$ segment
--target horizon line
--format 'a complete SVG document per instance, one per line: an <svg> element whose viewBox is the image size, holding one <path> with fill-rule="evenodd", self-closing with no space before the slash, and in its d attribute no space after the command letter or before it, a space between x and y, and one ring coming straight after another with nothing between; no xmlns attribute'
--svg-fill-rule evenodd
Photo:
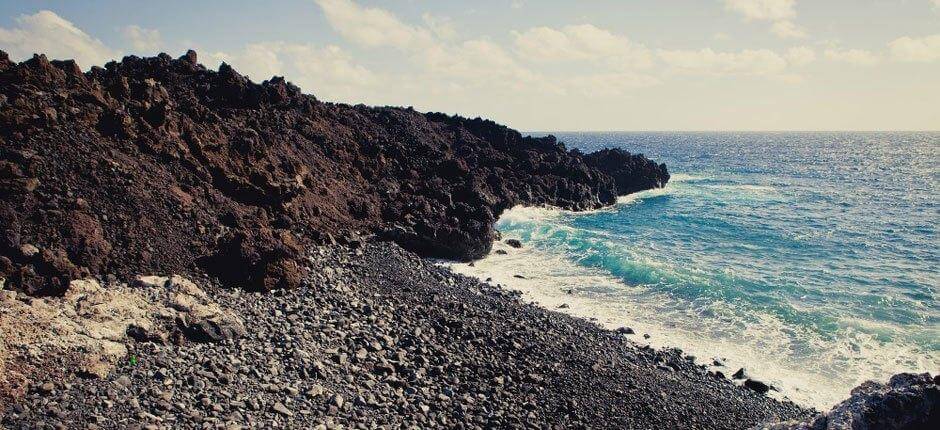
<svg viewBox="0 0 940 430"><path fill-rule="evenodd" d="M940 129L934 130L919 130L897 129L871 130L840 130L836 129L830 130L765 130L743 129L713 130L688 130L678 129L674 130L662 129L657 130L653 129L641 130L564 130L536 130L516 129L522 133L940 133Z"/></svg>

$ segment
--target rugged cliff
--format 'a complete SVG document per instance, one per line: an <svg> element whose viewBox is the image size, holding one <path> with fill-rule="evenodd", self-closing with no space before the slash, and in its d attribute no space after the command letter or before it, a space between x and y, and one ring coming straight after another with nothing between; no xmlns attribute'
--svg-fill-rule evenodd
<svg viewBox="0 0 940 430"><path fill-rule="evenodd" d="M205 69L192 51L177 60L164 54L150 58L128 57L84 73L73 61L50 61L40 55L17 65L0 51L0 275L15 289L38 295L61 294L70 280L87 275L124 277L140 273L176 273L201 269L231 284L259 290L296 286L301 280L303 247L313 242L356 241L362 235L389 239L423 255L469 260L487 254L495 234L493 223L502 211L517 204L552 205L577 211L612 204L618 195L663 186L670 177L664 165L616 149L589 155L567 150L553 138L531 138L493 122L397 108L376 108L320 102L278 76L256 85L223 63L218 72Z"/></svg>

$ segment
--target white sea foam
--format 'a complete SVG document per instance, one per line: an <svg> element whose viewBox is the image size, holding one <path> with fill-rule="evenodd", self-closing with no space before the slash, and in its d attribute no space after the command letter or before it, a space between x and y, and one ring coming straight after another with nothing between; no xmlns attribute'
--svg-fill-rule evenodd
<svg viewBox="0 0 940 430"><path fill-rule="evenodd" d="M673 192L674 188L668 186L663 188L657 188L638 192L618 197L617 200L617 204L620 205L635 203L644 199L667 195Z"/></svg>
<svg viewBox="0 0 940 430"><path fill-rule="evenodd" d="M830 338L808 329L789 325L772 315L754 312L743 314L733 302L693 303L641 286L629 285L601 270L579 266L560 254L544 252L531 245L517 250L497 242L493 248L505 250L505 255L494 253L470 266L466 264L448 264L453 270L482 279L491 278L505 287L522 292L524 297L545 307L585 318L596 318L597 322L611 329L630 325L638 334L633 340L656 347L678 347L695 356L704 364L710 364L713 358L723 358L727 367L718 369L728 374L743 366L756 378L768 382L780 390L773 395L787 398L804 405L825 409L848 396L850 389L867 379L885 379L895 372L917 370L935 372L940 362L940 355L897 343L883 343L865 331L853 328L871 322L846 320L837 336ZM552 222L561 212L537 208L517 208L506 213L501 222L552 224L534 232L531 239L536 242L546 235L556 234L567 226ZM662 270L670 269L662 261L637 261ZM652 335L648 341L642 338L643 332ZM560 304L568 304L567 308L559 309Z"/></svg>
<svg viewBox="0 0 940 430"><path fill-rule="evenodd" d="M681 173L670 174L670 183L681 182L689 182L702 180L709 179L708 177L702 176L693 175Z"/></svg>

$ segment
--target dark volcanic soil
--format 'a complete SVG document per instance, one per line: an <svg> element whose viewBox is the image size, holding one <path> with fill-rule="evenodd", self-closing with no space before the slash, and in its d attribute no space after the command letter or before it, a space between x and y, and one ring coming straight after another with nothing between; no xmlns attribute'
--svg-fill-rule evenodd
<svg viewBox="0 0 940 430"><path fill-rule="evenodd" d="M238 428L225 426L311 428L321 423L366 428L572 428L661 429L672 428L739 429L766 422L808 417L810 412L789 403L781 403L713 375L675 351L659 351L637 347L624 336L584 321L521 302L518 296L436 266L392 244L367 244L364 248L324 247L312 251L313 269L304 287L262 295L229 290L214 290L213 298L242 316L249 333L239 339L212 344L186 343L181 346L139 343L129 346L138 363L122 365L105 380L70 380L35 381L35 388L0 421L5 427L31 429L47 426L115 428Z"/></svg>
<svg viewBox="0 0 940 430"><path fill-rule="evenodd" d="M206 271L226 282L257 290L297 286L303 275L302 247L314 243L355 240L355 231L390 239L425 256L471 259L487 254L494 236L493 223L503 210L517 204L546 204L579 211L613 203L618 195L665 185L670 177L664 165L617 150L587 156L566 149L553 138L530 138L492 122L398 108L373 108L320 102L279 77L255 85L224 64L215 73L198 64L192 51L179 59L128 57L84 73L71 61L49 61L42 55L16 65L0 52L0 274L12 288L36 295L61 294L70 279L91 276Z"/></svg>

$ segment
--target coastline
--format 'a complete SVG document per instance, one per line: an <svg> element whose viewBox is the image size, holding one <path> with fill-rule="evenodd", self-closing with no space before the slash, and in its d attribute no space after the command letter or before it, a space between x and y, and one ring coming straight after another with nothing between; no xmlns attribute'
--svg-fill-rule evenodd
<svg viewBox="0 0 940 430"><path fill-rule="evenodd" d="M651 311L641 308L654 305L646 302L608 303L594 295L596 289L624 289L622 282L598 270L575 267L550 255L517 255L521 250L500 243L493 248L508 253L489 256L473 263L446 262L441 264L450 270L509 291L521 293L521 298L544 309L593 322L608 330L615 331L623 327L633 332L627 337L639 346L647 346L658 350L677 349L695 358L696 363L705 366L709 371L722 373L732 382L742 386L744 380L731 378L732 373L741 368L746 369L748 375L769 384L773 387L766 395L781 401L792 401L805 407L826 410L847 397L852 386L843 392L832 393L823 399L814 398L818 393L804 393L801 386L790 379L787 386L759 366L755 366L756 358L746 359L741 356L742 346L729 341L716 345L709 339L694 338L684 331L677 333L675 325L670 326L668 321L655 321L646 318ZM552 266L560 270L556 273L545 273L533 268L535 258L539 258L539 266ZM518 270L507 271L506 266L516 266ZM565 268L574 271L565 273ZM644 295L637 291L636 296Z"/></svg>
<svg viewBox="0 0 940 430"><path fill-rule="evenodd" d="M553 137L534 138L488 120L415 111L411 108L353 106L321 101L278 76L257 85L224 63L215 72L198 63L194 50L176 59L166 54L145 58L131 56L85 72L73 61L51 61L41 54L17 64L0 50L0 143L0 233L0 425L12 428L170 428L315 427L478 427L741 428L810 417L815 411L764 396L768 386L748 378L742 388L678 350L649 348L592 322L524 302L519 295L437 266L431 257L468 261L488 255L495 235L496 215L515 205L544 205L587 212L637 197L617 197L664 186L671 179L666 165L620 149L570 150ZM899 415L908 422L935 418L914 411L936 410L938 380L926 375L902 375L891 387L913 401L902 404L872 399L888 418Z"/></svg>
<svg viewBox="0 0 940 430"><path fill-rule="evenodd" d="M199 426L213 424L337 426L358 423L382 425L454 426L460 423L490 427L546 424L604 428L667 427L735 428L810 417L812 411L767 397L713 375L677 351L649 349L586 320L543 309L520 300L517 294L462 276L389 243L365 243L361 248L321 247L311 253L313 268L303 287L256 296L220 287L206 287L214 301L244 318L245 336L216 343L183 342L178 345L128 341L127 348L136 363L121 362L105 379L62 378L46 391L44 378L33 381L26 397L7 410L2 422L7 428L27 428L41 422L72 427L91 424L105 428L115 425Z"/></svg>
<svg viewBox="0 0 940 430"><path fill-rule="evenodd" d="M493 252L482 259L469 263L447 261L439 263L456 272L520 294L523 299L546 309L594 322L609 330L627 327L636 332L628 337L639 345L661 349L678 349L697 358L696 362L740 385L745 381L730 376L742 367L749 376L766 383L773 388L766 395L782 401L792 401L804 407L827 410L849 397L853 389L869 380L881 381L901 372L933 372L929 365L932 356L913 355L908 358L919 357L915 365L898 365L867 369L829 367L833 374L822 373L814 366L800 366L787 354L788 342L783 334L789 330L780 320L762 320L754 326L734 326L734 330L747 333L731 338L723 331L731 327L710 327L684 305L667 295L638 285L626 285L623 280L600 269L575 264L564 256L533 248L534 239L503 234L502 240L494 242ZM551 208L517 206L503 213L499 222L543 224L560 216L583 217L593 212L612 211L618 206L630 204L636 200L669 193L669 187L622 196L615 205L588 212L574 212ZM869 356L881 363L888 363L895 358L882 347ZM833 354L851 354L853 344L846 339L844 351L829 351ZM509 246L504 242L509 239L520 240L522 247ZM685 177L677 173L675 180L680 183Z"/></svg>

